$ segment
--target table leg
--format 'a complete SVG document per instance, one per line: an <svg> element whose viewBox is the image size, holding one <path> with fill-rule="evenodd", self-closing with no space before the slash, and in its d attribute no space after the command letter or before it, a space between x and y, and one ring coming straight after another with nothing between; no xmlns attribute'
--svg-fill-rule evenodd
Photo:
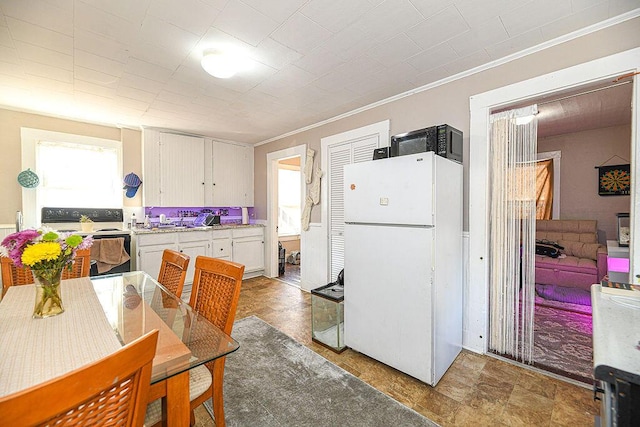
<svg viewBox="0 0 640 427"><path fill-rule="evenodd" d="M166 398L166 415L167 426L172 427L188 427L190 422L189 378L189 370L173 376L166 380L167 391Z"/></svg>

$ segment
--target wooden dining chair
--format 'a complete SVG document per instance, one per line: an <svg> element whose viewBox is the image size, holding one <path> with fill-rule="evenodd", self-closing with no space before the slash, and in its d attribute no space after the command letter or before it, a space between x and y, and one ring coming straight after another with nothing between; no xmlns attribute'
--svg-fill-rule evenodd
<svg viewBox="0 0 640 427"><path fill-rule="evenodd" d="M6 426L31 425L102 426L106 425L143 426L153 361L158 337L158 330L154 330L106 357L61 376L16 393L0 398L0 420Z"/></svg>
<svg viewBox="0 0 640 427"><path fill-rule="evenodd" d="M195 262L194 280L189 305L228 335L231 335L237 308L245 266L234 262L210 257L198 256ZM191 425L195 422L194 410L211 397L216 427L225 427L223 400L223 381L225 357L221 357L205 365L211 375L212 383L200 396L193 397L191 401ZM205 368L201 366L193 369L194 373L190 377L190 390L201 388L201 382L209 379L201 371Z"/></svg>
<svg viewBox="0 0 640 427"><path fill-rule="evenodd" d="M24 285L34 283L33 275L29 267L19 267L15 266L10 258L6 257L1 257L1 263L3 290L3 296L10 286ZM89 276L91 263L90 256L90 249L77 250L70 270L64 269L62 275L62 280Z"/></svg>
<svg viewBox="0 0 640 427"><path fill-rule="evenodd" d="M177 297L180 298L182 293L190 258L189 256L183 253L168 249L165 249L162 258L162 262L157 281L161 284Z"/></svg>

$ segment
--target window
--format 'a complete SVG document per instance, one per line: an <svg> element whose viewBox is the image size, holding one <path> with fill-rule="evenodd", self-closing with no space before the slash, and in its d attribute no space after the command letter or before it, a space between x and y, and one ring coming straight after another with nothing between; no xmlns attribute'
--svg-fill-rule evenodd
<svg viewBox="0 0 640 427"><path fill-rule="evenodd" d="M23 189L23 206L25 226L39 226L42 206L67 207L78 207L123 208L122 173L122 147L120 141L110 140L70 134L22 128L22 170L29 168L39 176L41 182L35 190Z"/></svg>
<svg viewBox="0 0 640 427"><path fill-rule="evenodd" d="M278 174L278 236L288 236L299 235L301 231L301 173L299 167L290 168L285 165L279 165Z"/></svg>
<svg viewBox="0 0 640 427"><path fill-rule="evenodd" d="M118 153L116 149L83 144L43 141L39 141L36 147L36 160L38 173L41 179L41 184L38 190L38 209L44 206L77 207L122 207L122 187L118 172Z"/></svg>

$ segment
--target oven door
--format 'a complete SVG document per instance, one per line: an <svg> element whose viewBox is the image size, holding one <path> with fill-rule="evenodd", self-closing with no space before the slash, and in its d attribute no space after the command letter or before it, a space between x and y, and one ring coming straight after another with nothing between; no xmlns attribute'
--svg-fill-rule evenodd
<svg viewBox="0 0 640 427"><path fill-rule="evenodd" d="M92 250L90 276L98 276L110 274L122 273L131 271L131 234L93 234L94 246ZM124 239L122 246L127 256L123 254L118 257L117 250L113 249L120 246L113 243L116 238ZM110 238L109 242L100 242L98 241ZM118 264L118 260L122 260L128 258L123 262Z"/></svg>

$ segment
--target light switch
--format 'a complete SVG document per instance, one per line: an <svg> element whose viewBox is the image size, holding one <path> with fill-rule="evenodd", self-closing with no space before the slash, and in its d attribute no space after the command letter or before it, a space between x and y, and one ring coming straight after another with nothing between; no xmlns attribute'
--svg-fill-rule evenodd
<svg viewBox="0 0 640 427"><path fill-rule="evenodd" d="M389 202L388 198L384 197L381 197L380 200L380 205L385 206L387 206Z"/></svg>

